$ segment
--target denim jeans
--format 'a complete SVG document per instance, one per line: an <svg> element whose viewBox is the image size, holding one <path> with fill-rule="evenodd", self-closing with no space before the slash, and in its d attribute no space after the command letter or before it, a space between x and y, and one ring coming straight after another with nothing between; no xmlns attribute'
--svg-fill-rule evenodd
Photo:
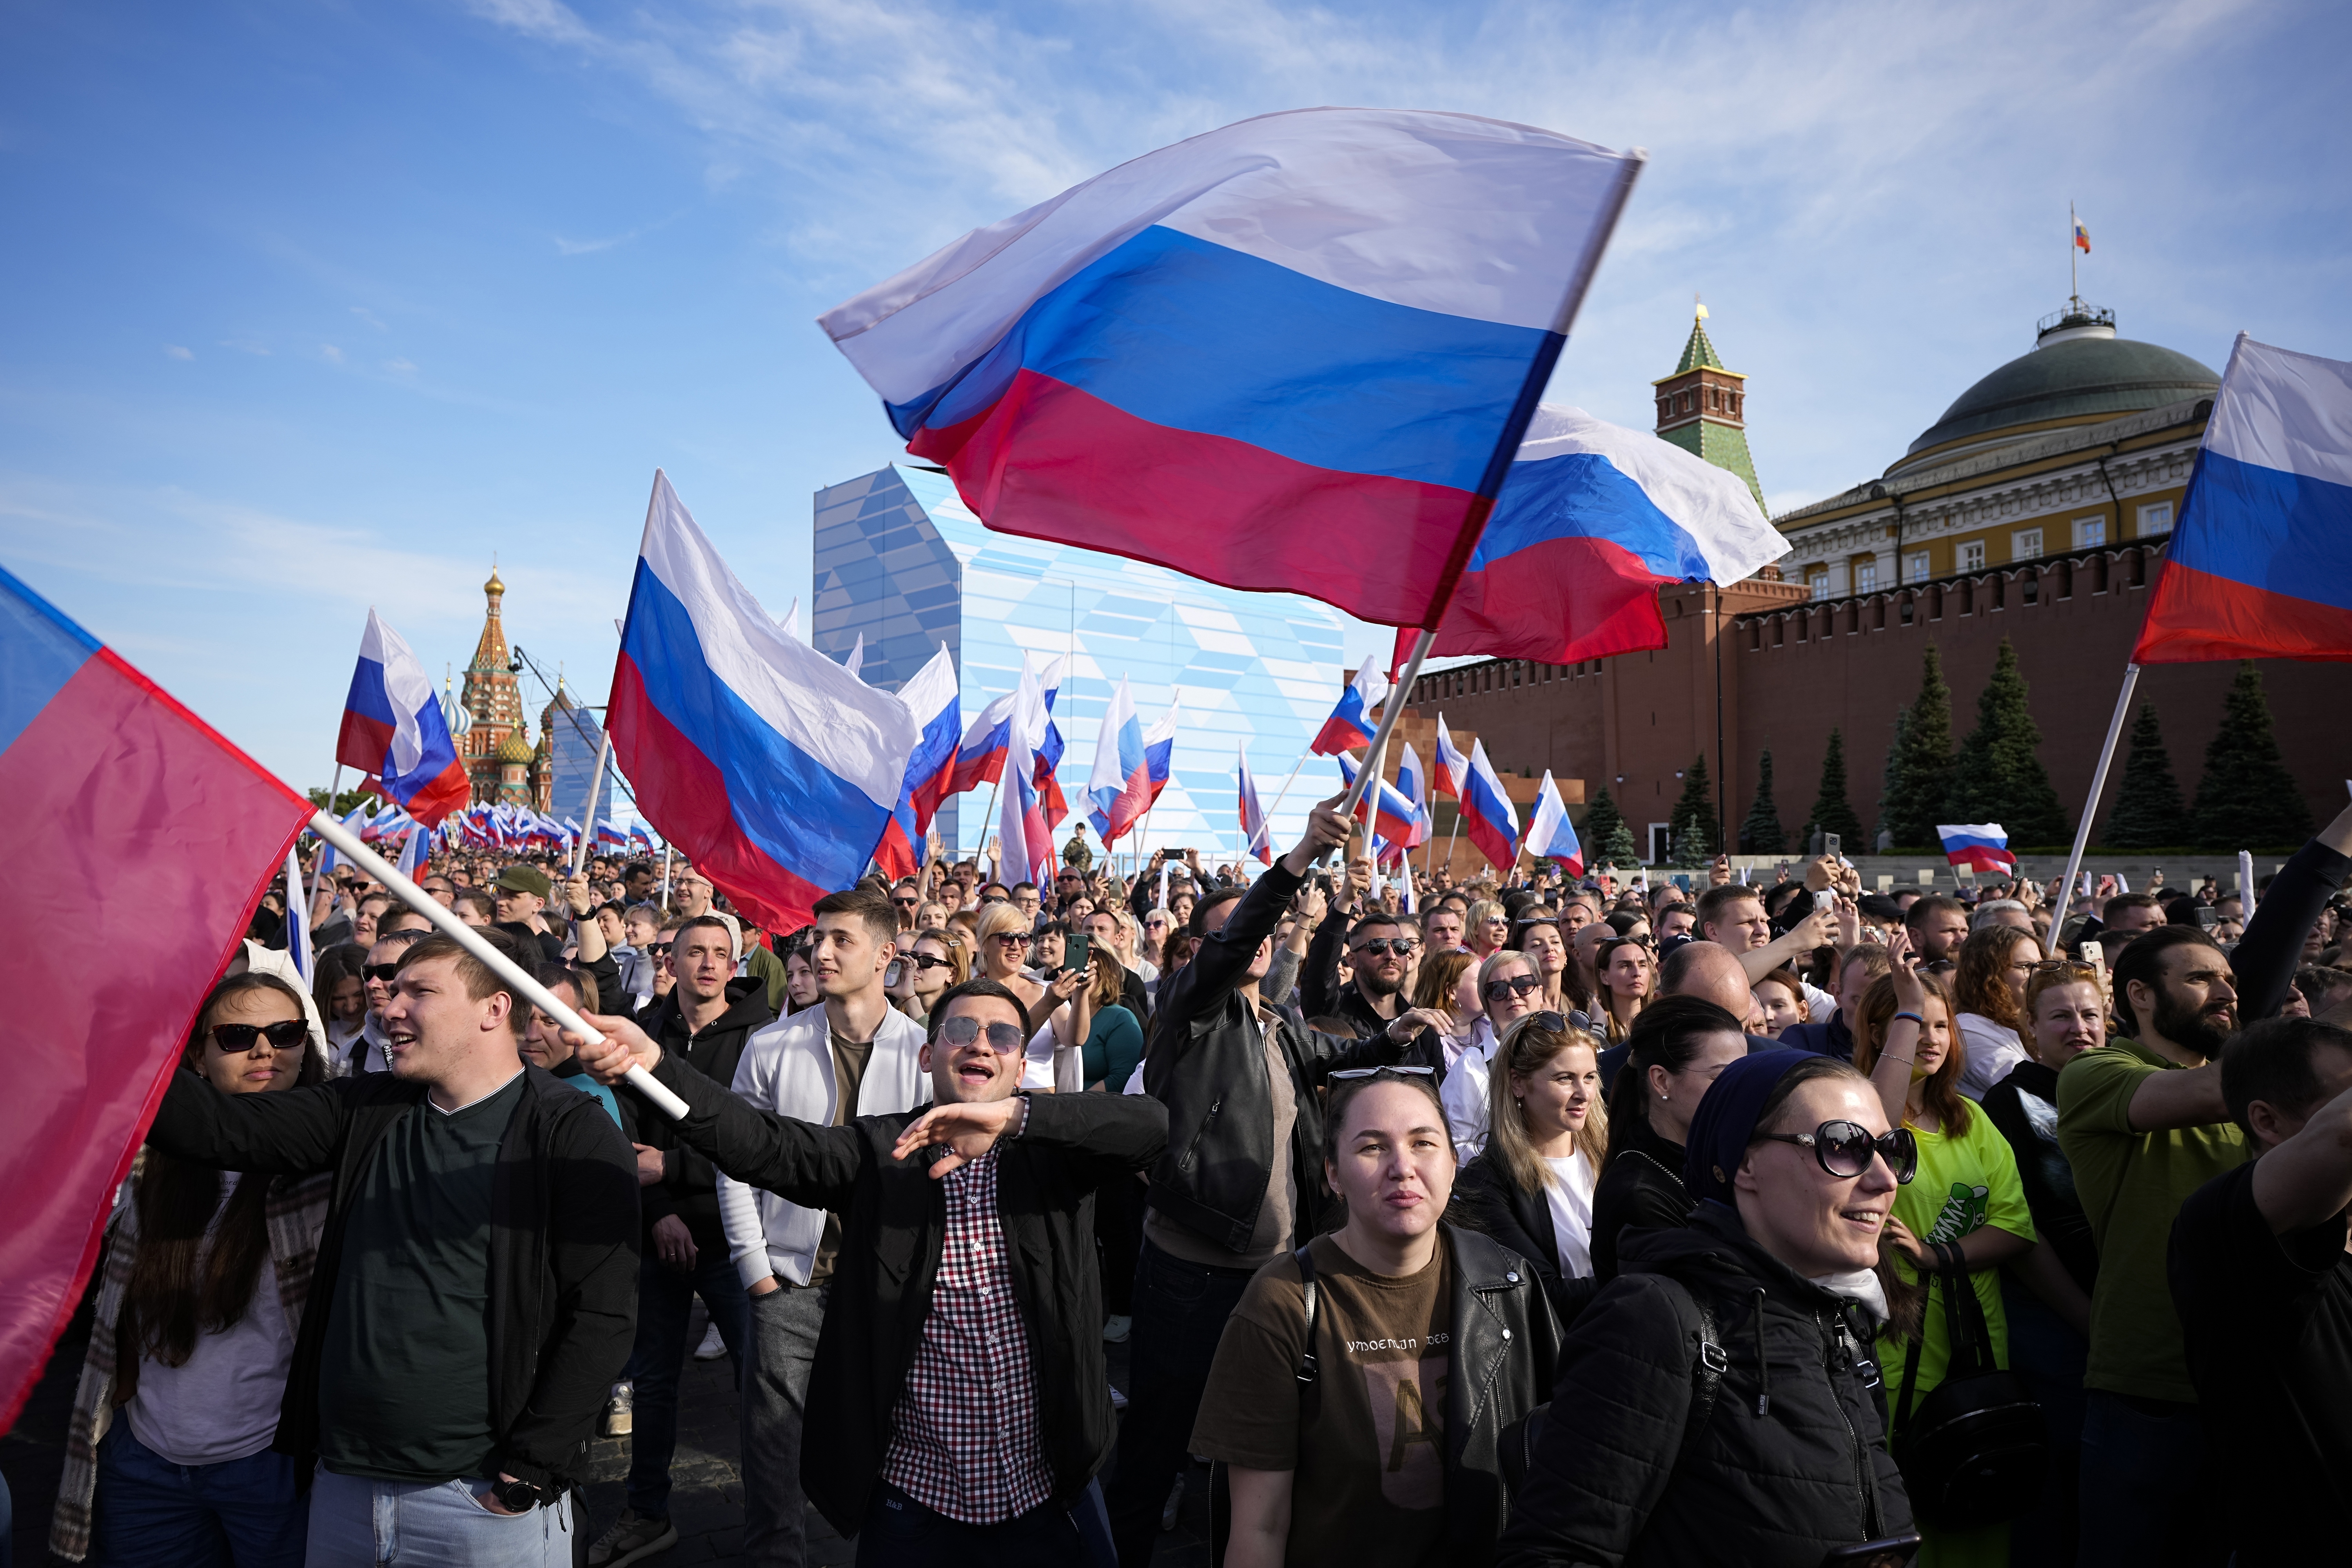
<svg viewBox="0 0 2352 1568"><path fill-rule="evenodd" d="M1049 1502L1005 1522L984 1526L964 1523L942 1516L886 1482L878 1484L857 1540L856 1568L1081 1568L1086 1561L1079 1531L1071 1512Z"/></svg>
<svg viewBox="0 0 2352 1568"><path fill-rule="evenodd" d="M1121 1568L1140 1568L1149 1563L1158 1540L1160 1519L1168 1493L1186 1458L1192 1430L1224 1326L1254 1275L1255 1269L1214 1268L1181 1261L1146 1240L1142 1245L1136 1273L1132 1317L1129 1402L1118 1436L1116 1471L1107 1493L1111 1529Z"/></svg>
<svg viewBox="0 0 2352 1568"><path fill-rule="evenodd" d="M2231 1557L2222 1539L2221 1499L2215 1496L2201 1424L2196 1407L2136 1400L2104 1390L2090 1390L2086 1396L2081 1455L2079 1565L2083 1568L2221 1568Z"/></svg>
<svg viewBox="0 0 2352 1568"><path fill-rule="evenodd" d="M742 1560L763 1568L802 1568L806 1553L806 1503L801 1478L801 1459L809 1380L830 1287L795 1288L780 1283L779 1289L749 1299L751 1348L742 1378L740 1469L743 1493Z"/></svg>
<svg viewBox="0 0 2352 1568"><path fill-rule="evenodd" d="M699 1294L728 1348L740 1385L750 1337L748 1297L724 1246L698 1247L697 1263L689 1272L670 1268L648 1247L642 1258L636 1332L629 1370L635 1384L632 1453L625 1488L627 1506L641 1515L667 1519L671 1485L669 1472L676 1446L678 1383L690 1345L686 1342L693 1299Z"/></svg>
<svg viewBox="0 0 2352 1568"><path fill-rule="evenodd" d="M320 1467L312 1481L307 1568L571 1568L574 1548L570 1498L519 1514L494 1514L480 1502L489 1484L478 1477L438 1482L394 1482L339 1475Z"/></svg>
<svg viewBox="0 0 2352 1568"><path fill-rule="evenodd" d="M90 1558L93 1568L302 1568L310 1499L297 1488L294 1460L271 1449L240 1459L199 1466L176 1465L141 1444L119 1409L99 1447Z"/></svg>

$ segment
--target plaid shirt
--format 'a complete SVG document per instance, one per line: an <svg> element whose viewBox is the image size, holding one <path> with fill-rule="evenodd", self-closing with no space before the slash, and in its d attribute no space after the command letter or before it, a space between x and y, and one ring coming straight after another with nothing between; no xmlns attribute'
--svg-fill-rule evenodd
<svg viewBox="0 0 2352 1568"><path fill-rule="evenodd" d="M957 1168L941 1181L947 1215L941 1258L919 1350L895 1411L882 1478L926 1507L962 1523L989 1524L1009 1521L1050 1500L1054 1488L1041 1448L1035 1384L1023 1317L1013 1292L997 1206L998 1155L994 1150Z"/></svg>

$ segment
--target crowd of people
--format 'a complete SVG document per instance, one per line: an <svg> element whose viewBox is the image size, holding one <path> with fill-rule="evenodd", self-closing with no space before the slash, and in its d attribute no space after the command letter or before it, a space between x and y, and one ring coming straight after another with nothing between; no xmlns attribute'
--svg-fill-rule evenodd
<svg viewBox="0 0 2352 1568"><path fill-rule="evenodd" d="M274 897L202 1007L108 1230L51 1548L107 1564L635 1564L667 1552L680 1378L688 1356L729 1360L740 1396L744 1561L802 1563L812 1507L874 1563L1147 1564L1191 1488L1207 1488L1217 1559L1228 1564L2273 1564L2334 1561L2352 1526L2351 811L2266 879L2251 908L2218 889L2092 892L1990 879L1961 897L1910 886L1871 892L1833 856L1765 873L1565 877L1547 863L1465 883L1358 857L1335 799L1255 877L1162 851L1124 874L1077 842L1047 886L995 880L985 856L825 893L803 929L763 931L682 862L466 854L432 862L422 889L599 1031L570 1033L467 946L347 865L292 910ZM588 1442L628 1438L625 1510L593 1539L579 1491ZM687 1104L674 1121L627 1079L634 1066ZM307 987L285 949L299 919L317 956Z"/></svg>

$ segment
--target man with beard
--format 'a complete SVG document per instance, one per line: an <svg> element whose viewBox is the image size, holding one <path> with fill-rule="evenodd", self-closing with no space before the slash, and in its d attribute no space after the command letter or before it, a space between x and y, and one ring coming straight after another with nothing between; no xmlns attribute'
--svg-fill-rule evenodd
<svg viewBox="0 0 2352 1568"><path fill-rule="evenodd" d="M1309 1018L1334 1017L1345 1021L1362 1040L1384 1032L1391 1021L1412 1008L1406 992L1416 966L1419 930L1412 919L1375 910L1349 924L1337 918L1326 920L1303 963L1299 984L1302 1008ZM1444 1056L1434 1031L1423 1030L1407 1049L1406 1062L1443 1068ZM1335 952L1344 931L1344 960ZM1348 978L1333 983L1343 973Z"/></svg>
<svg viewBox="0 0 2352 1568"><path fill-rule="evenodd" d="M2080 1561L2083 1564L2226 1562L2207 1449L2167 1272L2168 1244L2181 1204L2203 1184L2241 1165L2248 1156L2245 1135L2226 1107L2217 1058L2236 1026L2236 993L2230 958L2198 927L2167 926L2133 940L2113 971L2116 1013L2125 1035L2075 1058L2060 1073L2058 1138L2072 1168L2101 1262L2093 1299L2081 1468Z"/></svg>

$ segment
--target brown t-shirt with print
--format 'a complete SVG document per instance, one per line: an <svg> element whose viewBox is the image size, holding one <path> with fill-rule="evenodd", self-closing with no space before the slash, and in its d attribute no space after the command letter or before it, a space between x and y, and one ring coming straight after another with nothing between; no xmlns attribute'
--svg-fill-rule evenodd
<svg viewBox="0 0 2352 1568"><path fill-rule="evenodd" d="M1445 1395L1450 1364L1452 1260L1442 1239L1432 1263L1412 1276L1391 1279L1364 1269L1326 1235L1309 1244L1320 1296L1315 1337L1319 1375L1312 1390L1295 1381L1305 1338L1303 1291L1296 1258L1288 1254L1260 1268L1225 1326L1189 1447L1196 1454L1249 1468L1294 1471L1286 1563L1355 1568L1366 1563L1433 1564L1443 1556Z"/></svg>

